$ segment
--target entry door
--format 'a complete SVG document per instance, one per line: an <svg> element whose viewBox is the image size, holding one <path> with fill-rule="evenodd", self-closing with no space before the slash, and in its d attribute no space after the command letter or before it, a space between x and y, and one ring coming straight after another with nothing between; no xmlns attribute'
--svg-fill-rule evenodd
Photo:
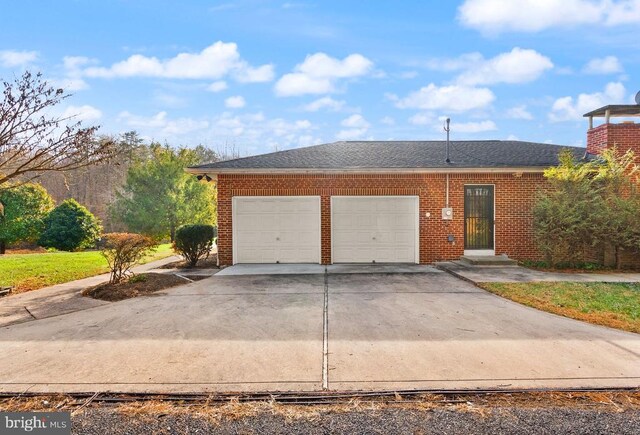
<svg viewBox="0 0 640 435"><path fill-rule="evenodd" d="M418 263L418 196L334 196L331 203L332 229L332 263Z"/></svg>
<svg viewBox="0 0 640 435"><path fill-rule="evenodd" d="M494 185L467 185L465 188L465 204L464 208L465 228L465 250L494 250Z"/></svg>
<svg viewBox="0 0 640 435"><path fill-rule="evenodd" d="M320 197L307 197L293 196L291 197L233 197L233 211L234 263L320 263Z"/></svg>

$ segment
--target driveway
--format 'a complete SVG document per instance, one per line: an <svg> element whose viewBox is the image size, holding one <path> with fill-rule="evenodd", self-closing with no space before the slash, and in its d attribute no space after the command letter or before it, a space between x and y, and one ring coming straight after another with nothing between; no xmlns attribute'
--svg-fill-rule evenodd
<svg viewBox="0 0 640 435"><path fill-rule="evenodd" d="M110 274L102 274L37 290L7 296L0 298L0 327L66 314L108 304L108 302L84 297L81 294L82 290L108 281ZM181 259L177 256L171 256L166 258L135 267L133 271L137 273L146 272Z"/></svg>
<svg viewBox="0 0 640 435"><path fill-rule="evenodd" d="M217 276L152 296L104 305L65 315L0 328L0 391L100 391L167 392L253 391L380 390L506 388L627 387L640 385L640 335L599 327L537 311L500 298L439 270L425 269L418 273L377 274L365 273L336 273L325 274Z"/></svg>

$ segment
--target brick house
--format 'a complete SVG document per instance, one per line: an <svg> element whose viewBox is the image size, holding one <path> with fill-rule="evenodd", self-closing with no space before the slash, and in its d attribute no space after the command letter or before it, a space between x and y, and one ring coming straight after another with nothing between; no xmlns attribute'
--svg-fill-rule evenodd
<svg viewBox="0 0 640 435"><path fill-rule="evenodd" d="M560 151L567 148L578 158L584 158L618 142L628 148L640 147L640 124L606 123L593 129L593 118L602 114L595 111L588 114L592 128L588 131L588 147L583 148L517 141L451 141L448 146L446 141L352 141L331 143L214 163L186 169L192 174L213 178L218 188L218 258L221 265L241 263L428 263L459 258L463 255L506 255L515 259L539 259L540 255L533 241L532 209L537 191L545 187L544 169L557 164Z"/></svg>

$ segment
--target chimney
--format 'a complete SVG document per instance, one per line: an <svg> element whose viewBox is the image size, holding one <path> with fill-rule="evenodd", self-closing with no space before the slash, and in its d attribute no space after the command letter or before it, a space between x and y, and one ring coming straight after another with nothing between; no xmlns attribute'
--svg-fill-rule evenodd
<svg viewBox="0 0 640 435"><path fill-rule="evenodd" d="M636 97L637 105L608 105L583 115L589 119L589 129L587 133L587 153L593 155L597 155L605 149L615 146L623 153L631 148L640 160L640 91ZM604 123L594 127L594 118L604 118ZM611 122L612 118L624 118L631 119L617 123Z"/></svg>

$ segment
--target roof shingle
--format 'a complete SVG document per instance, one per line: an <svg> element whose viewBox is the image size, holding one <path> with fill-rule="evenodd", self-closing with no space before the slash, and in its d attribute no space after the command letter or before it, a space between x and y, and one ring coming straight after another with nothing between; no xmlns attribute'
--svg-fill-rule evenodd
<svg viewBox="0 0 640 435"><path fill-rule="evenodd" d="M191 169L206 169L212 172L219 169L225 172L229 170L258 170L262 169L277 170L303 169L307 170L372 169L425 169L448 168L539 168L557 165L559 152L564 149L570 149L578 159L585 155L584 148L539 143L516 141L485 140L483 141L450 141L450 155L451 163L446 164L446 141L350 141L330 143L213 163L198 166Z"/></svg>

